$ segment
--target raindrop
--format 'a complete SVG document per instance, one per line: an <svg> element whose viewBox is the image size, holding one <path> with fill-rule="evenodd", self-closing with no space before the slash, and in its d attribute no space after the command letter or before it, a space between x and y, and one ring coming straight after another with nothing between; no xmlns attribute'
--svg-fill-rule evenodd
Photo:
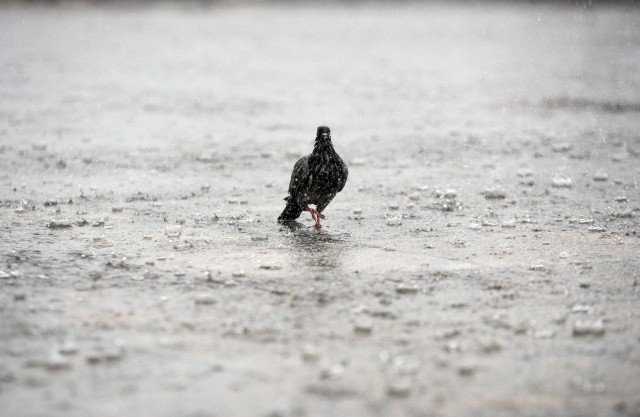
<svg viewBox="0 0 640 417"><path fill-rule="evenodd" d="M165 235L170 238L177 238L181 236L182 231L182 227L179 225L173 225L169 226L165 226Z"/></svg>

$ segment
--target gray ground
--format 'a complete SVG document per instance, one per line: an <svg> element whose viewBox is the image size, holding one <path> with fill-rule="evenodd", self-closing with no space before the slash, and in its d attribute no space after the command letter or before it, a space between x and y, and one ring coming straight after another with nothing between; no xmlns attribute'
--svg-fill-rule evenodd
<svg viewBox="0 0 640 417"><path fill-rule="evenodd" d="M607 416L640 415L640 68L640 11L636 8L613 7L586 10L548 5L499 5L435 5L279 6L267 8L206 8L163 6L127 10L121 8L4 6L0 12L0 415L7 416ZM306 214L291 228L276 224L294 161L311 149L318 124L331 125L336 149L351 166L348 184L326 211L325 227L317 232Z"/></svg>

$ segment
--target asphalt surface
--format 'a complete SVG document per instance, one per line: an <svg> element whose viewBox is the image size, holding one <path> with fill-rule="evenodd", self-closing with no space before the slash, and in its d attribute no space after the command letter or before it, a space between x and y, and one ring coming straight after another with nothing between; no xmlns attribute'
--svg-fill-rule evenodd
<svg viewBox="0 0 640 417"><path fill-rule="evenodd" d="M143 7L61 5L50 7L5 5L0 10L0 412L1 416L640 416L640 161L640 14L635 7L612 6L587 9L549 4L383 4L281 5L257 7L148 5ZM314 230L308 214L289 227L277 224L294 162L312 149L316 126L330 125L335 148L350 166L349 183L324 212L323 230Z"/></svg>

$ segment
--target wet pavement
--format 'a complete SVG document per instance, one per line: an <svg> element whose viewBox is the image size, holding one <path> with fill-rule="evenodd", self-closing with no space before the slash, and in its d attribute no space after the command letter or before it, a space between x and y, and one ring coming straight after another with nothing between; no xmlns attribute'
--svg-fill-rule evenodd
<svg viewBox="0 0 640 417"><path fill-rule="evenodd" d="M37 7L3 6L0 10L0 192L0 414L16 416L148 415L153 416L322 416L326 415L561 416L640 416L640 198L639 9L630 7L581 8L497 3L485 5L392 5L234 7L152 6L141 8L67 6ZM290 225L277 224L294 161L311 150L317 124L331 126L334 145L351 169L346 187L326 209L323 229L315 230L307 213Z"/></svg>

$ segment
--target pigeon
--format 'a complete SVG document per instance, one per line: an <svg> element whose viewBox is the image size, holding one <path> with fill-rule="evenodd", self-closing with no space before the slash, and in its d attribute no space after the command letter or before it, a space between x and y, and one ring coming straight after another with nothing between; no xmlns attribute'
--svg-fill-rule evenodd
<svg viewBox="0 0 640 417"><path fill-rule="evenodd" d="M322 213L338 192L344 188L348 175L348 167L334 149L332 144L330 130L328 126L318 126L314 148L311 154L303 157L296 162L293 169L289 186L289 195L285 198L287 205L278 218L278 222L289 222L298 218L303 211L309 211L317 229L322 227L320 219L325 217ZM315 209L308 206L311 204L316 205Z"/></svg>

